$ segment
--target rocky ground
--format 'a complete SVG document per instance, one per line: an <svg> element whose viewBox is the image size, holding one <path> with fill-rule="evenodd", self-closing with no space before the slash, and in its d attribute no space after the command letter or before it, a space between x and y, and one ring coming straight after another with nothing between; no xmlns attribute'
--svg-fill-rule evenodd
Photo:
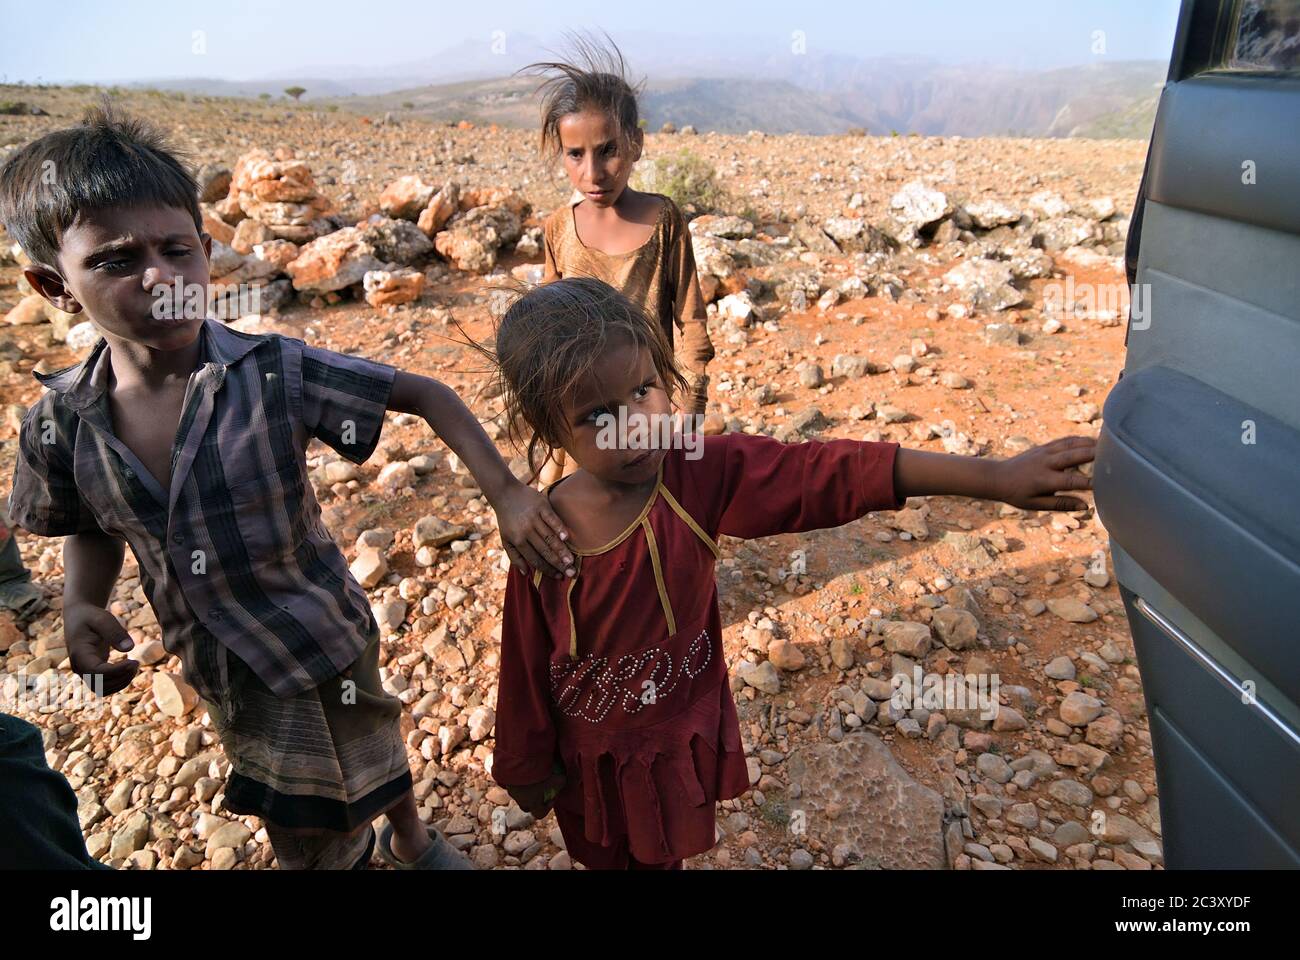
<svg viewBox="0 0 1300 960"><path fill-rule="evenodd" d="M935 496L830 531L724 543L718 574L728 658L755 787L719 810L720 843L689 868L1159 869L1160 821L1142 688L1118 592L1109 574L1106 533L1092 510L1054 516ZM1144 142L705 135L651 134L643 167L688 151L712 169L725 197L722 209L691 222L716 345L710 428L798 437L892 439L921 448L1002 457L1064 433L1096 434L1102 403L1122 364L1126 297L1120 253L1146 149ZM217 285L258 292L260 314L234 301L240 328L284 333L447 380L481 414L514 466L478 361L458 342L457 323L475 337L488 337L497 297L485 285L538 276L537 226L569 193L566 181L537 161L531 132L405 123L239 101L185 100L134 94L125 106L166 126L201 168ZM359 469L318 445L307 451L326 520L371 596L386 635L381 654L386 686L407 705L404 723L421 810L481 867L571 868L553 820L532 821L489 779L504 558L483 496L419 419L392 415L375 458ZM91 853L119 867L196 869L263 868L275 863L258 823L221 813L224 759L206 716L163 647L130 556L111 605L133 634L144 669L97 717L90 706L15 700L20 681L40 687L68 668L58 607L63 575L59 541L18 533L23 554L53 606L26 629L0 617L0 668L6 707L43 727L49 762L72 782ZM41 391L31 371L61 368L87 353L94 333L28 297L10 240L0 254L0 377L6 405L1 470L12 471L21 416ZM999 680L999 706L985 715L949 702L894 708L889 678L919 665L926 675ZM0 153L77 118L87 91L0 89L43 108L47 115L0 116Z"/></svg>

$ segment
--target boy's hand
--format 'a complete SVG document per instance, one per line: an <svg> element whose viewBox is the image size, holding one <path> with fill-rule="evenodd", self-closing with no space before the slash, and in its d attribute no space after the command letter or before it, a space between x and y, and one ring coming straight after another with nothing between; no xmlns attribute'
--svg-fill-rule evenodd
<svg viewBox="0 0 1300 960"><path fill-rule="evenodd" d="M1091 479L1078 472L1068 472L1068 468L1094 461L1096 441L1089 437L1071 436L1057 439L995 464L995 498L1023 509L1069 511L1086 509L1088 504L1075 497L1057 495L1058 491L1092 489Z"/></svg>
<svg viewBox="0 0 1300 960"><path fill-rule="evenodd" d="M535 784L524 786L506 787L507 792L520 808L537 819L544 818L553 806L554 800L566 783L566 779L562 772L554 772L545 780Z"/></svg>
<svg viewBox="0 0 1300 960"><path fill-rule="evenodd" d="M76 603L63 608L66 647L73 671L79 675L101 675L103 679L102 696L108 696L126 687L138 671L139 662L129 659L110 664L106 661L110 650L129 651L135 645L131 637L114 615L104 608L85 603Z"/></svg>
<svg viewBox="0 0 1300 960"><path fill-rule="evenodd" d="M549 504L544 494L516 480L493 504L496 514L504 547L512 564L541 570L548 575L558 578L576 576L572 554L563 544L569 536L561 521Z"/></svg>

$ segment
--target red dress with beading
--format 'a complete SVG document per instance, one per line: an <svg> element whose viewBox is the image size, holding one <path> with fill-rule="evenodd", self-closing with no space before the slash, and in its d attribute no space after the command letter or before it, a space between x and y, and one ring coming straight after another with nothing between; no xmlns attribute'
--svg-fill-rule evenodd
<svg viewBox="0 0 1300 960"><path fill-rule="evenodd" d="M492 775L502 786L530 785L546 779L559 759L568 781L556 800L562 826L580 824L586 844L623 845L641 863L663 863L703 853L714 846L714 804L743 794L750 785L737 715L728 684L714 571L718 535L751 538L837 526L873 511L899 508L892 477L897 444L839 440L784 444L766 437L734 434L703 438L702 456L690 460L682 449L667 452L655 488L638 518L616 539L598 550L578 551L578 577L563 581L511 569L506 590Z"/></svg>

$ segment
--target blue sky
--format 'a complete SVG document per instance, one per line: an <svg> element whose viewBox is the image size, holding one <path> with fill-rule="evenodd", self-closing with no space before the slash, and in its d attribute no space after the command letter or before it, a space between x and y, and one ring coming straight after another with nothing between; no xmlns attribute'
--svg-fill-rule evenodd
<svg viewBox="0 0 1300 960"><path fill-rule="evenodd" d="M450 47L481 44L485 55L492 37L529 36L546 44L557 43L561 30L603 28L616 39L633 33L685 36L719 51L781 51L800 30L809 53L821 51L869 57L902 56L1036 68L1081 64L1098 60L1169 59L1179 0L886 0L702 2L698 0L657 0L653 3L494 0L484 3L395 0L371 4L348 0L282 3L271 0L160 3L143 0L0 0L0 73L6 81L100 82L167 77L215 77L241 80L329 66L365 73L431 57ZM202 31L205 53L194 53L195 31ZM653 72L653 64L632 66Z"/></svg>

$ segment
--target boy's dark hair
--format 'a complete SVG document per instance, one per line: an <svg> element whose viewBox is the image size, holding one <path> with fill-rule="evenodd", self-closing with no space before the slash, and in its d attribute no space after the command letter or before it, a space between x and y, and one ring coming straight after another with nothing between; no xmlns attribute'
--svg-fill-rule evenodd
<svg viewBox="0 0 1300 960"><path fill-rule="evenodd" d="M602 42L580 34L565 34L572 52L565 61L535 62L516 71L547 76L538 89L542 96L540 150L545 157L554 158L561 150L559 123L564 116L589 110L605 112L617 123L623 147L630 145L640 131L637 98L643 83L631 84L627 78L627 67L621 52L606 33Z"/></svg>
<svg viewBox="0 0 1300 960"><path fill-rule="evenodd" d="M166 206L182 208L193 216L199 234L204 232L196 182L164 134L146 121L118 113L107 98L86 112L80 125L48 133L11 155L0 169L0 221L34 263L55 269L64 231L86 210L135 206Z"/></svg>
<svg viewBox="0 0 1300 960"><path fill-rule="evenodd" d="M493 392L504 396L509 439L518 447L527 439L527 458L534 477L553 451L563 446L570 429L563 412L564 400L595 367L601 351L612 342L629 341L650 351L655 368L670 398L689 389L660 326L642 308L610 285L593 278L575 277L561 279L534 288L513 301L497 326L495 349L474 345L490 359L495 370Z"/></svg>

